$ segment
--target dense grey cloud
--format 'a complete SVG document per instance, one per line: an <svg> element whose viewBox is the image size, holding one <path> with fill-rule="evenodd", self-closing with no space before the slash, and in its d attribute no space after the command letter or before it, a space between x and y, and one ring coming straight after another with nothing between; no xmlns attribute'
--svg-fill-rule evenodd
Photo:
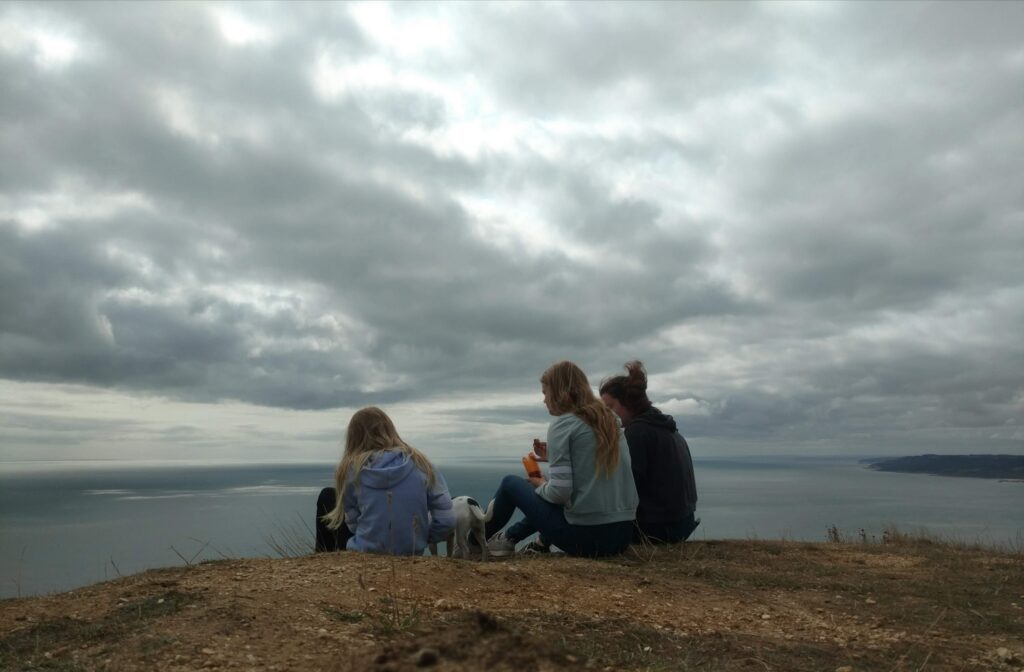
<svg viewBox="0 0 1024 672"><path fill-rule="evenodd" d="M199 404L242 402L275 409L330 410L369 404L445 404L428 412L464 425L443 430L447 439L470 443L488 427L543 424L543 409L523 404L547 364L571 357L598 379L636 357L648 363L653 398L677 414L688 436L753 445L855 445L886 453L921 441L945 450L1024 447L1024 220L1024 50L1017 34L1024 12L1020 3L769 4L598 3L585 5L17 4L0 9L0 378L13 383L71 384ZM159 442L198 441L203 428L172 420L145 431ZM294 427L276 439L326 440L330 429ZM476 396L494 401L461 410L456 404ZM31 444L29 427L13 440Z"/></svg>

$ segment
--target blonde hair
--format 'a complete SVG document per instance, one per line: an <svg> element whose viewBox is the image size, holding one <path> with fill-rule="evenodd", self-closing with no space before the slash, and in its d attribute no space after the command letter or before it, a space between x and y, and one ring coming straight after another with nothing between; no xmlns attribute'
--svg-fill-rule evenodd
<svg viewBox="0 0 1024 672"><path fill-rule="evenodd" d="M548 399L552 411L557 414L572 413L581 419L594 431L596 440L596 462L598 474L609 477L619 462L619 430L613 413L595 396L583 371L571 361L561 361L548 368L540 378L540 382L548 387Z"/></svg>
<svg viewBox="0 0 1024 672"><path fill-rule="evenodd" d="M344 519L343 496L348 483L355 480L374 453L384 450L396 450L406 454L427 477L427 487L433 487L436 481L434 469L428 458L419 451L405 442L398 434L392 421L386 413L377 407L366 407L356 412L350 420L346 432L344 453L335 474L336 490L337 494L335 507L321 518L330 529L339 529Z"/></svg>

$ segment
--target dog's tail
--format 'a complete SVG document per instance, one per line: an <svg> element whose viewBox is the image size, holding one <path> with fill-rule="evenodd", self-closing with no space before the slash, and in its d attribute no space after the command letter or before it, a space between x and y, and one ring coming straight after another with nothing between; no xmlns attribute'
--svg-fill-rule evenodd
<svg viewBox="0 0 1024 672"><path fill-rule="evenodd" d="M491 499L483 516L480 520L484 522L488 522L492 519L494 511L494 504L495 500Z"/></svg>

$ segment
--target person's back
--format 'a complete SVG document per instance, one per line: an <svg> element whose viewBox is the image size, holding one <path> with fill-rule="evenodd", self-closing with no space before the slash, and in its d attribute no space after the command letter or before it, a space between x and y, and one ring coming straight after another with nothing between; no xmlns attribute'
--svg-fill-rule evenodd
<svg viewBox="0 0 1024 672"><path fill-rule="evenodd" d="M409 455L397 450L383 450L371 457L359 473L357 479L346 487L344 501L345 521L354 532L346 547L351 550L398 555L422 554L427 545L431 523L430 500L448 492L441 474L435 472L436 483L433 489L428 488L427 475L417 468Z"/></svg>
<svg viewBox="0 0 1024 672"><path fill-rule="evenodd" d="M633 417L625 431L640 500L637 512L637 520L641 527L654 523L670 523L684 519L695 512L698 499L691 454L684 437L679 433L674 419L653 406Z"/></svg>
<svg viewBox="0 0 1024 672"><path fill-rule="evenodd" d="M697 495L693 465L688 444L679 432L675 420L652 405L646 393L647 381L646 372L641 362L633 361L625 365L627 374L604 379L600 389L602 400L622 420L631 458L633 474L639 498L634 541L675 542L687 539L700 522L695 516Z"/></svg>
<svg viewBox="0 0 1024 672"><path fill-rule="evenodd" d="M630 453L623 437L619 441L619 459L613 471L606 476L598 474L596 438L594 430L574 414L565 414L555 418L549 427L548 438L551 480L537 488L537 494L548 501L564 504L564 514L567 521L576 525L588 525L609 523L634 519L637 505L637 497L630 466Z"/></svg>
<svg viewBox="0 0 1024 672"><path fill-rule="evenodd" d="M350 420L346 432L344 453L335 473L336 488L324 488L318 497L317 506L315 551L351 550L399 555L422 554L428 544L444 540L455 524L452 502L445 481L426 456L401 439L390 418L378 407L366 407L356 412Z"/></svg>

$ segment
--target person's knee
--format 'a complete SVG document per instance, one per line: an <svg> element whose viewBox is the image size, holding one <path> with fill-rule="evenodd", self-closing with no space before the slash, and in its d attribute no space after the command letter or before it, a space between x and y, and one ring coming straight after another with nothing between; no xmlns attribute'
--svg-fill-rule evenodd
<svg viewBox="0 0 1024 672"><path fill-rule="evenodd" d="M521 486L521 483L525 480L521 477L513 475L507 475L503 477L500 486L501 489L507 492L511 492L516 488Z"/></svg>
<svg viewBox="0 0 1024 672"><path fill-rule="evenodd" d="M336 502L336 489L332 487L326 487L321 490L317 502L319 507L328 510L333 509Z"/></svg>

